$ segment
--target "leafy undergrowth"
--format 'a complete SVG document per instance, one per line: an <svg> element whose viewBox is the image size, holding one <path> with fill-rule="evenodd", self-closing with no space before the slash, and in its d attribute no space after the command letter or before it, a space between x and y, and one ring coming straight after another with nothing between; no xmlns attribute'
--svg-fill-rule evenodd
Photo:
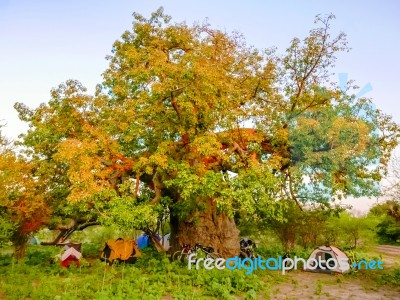
<svg viewBox="0 0 400 300"><path fill-rule="evenodd" d="M268 296L271 284L284 280L277 273L265 272L255 272L248 276L241 270L214 270L196 269L188 270L187 266L170 262L168 257L146 250L134 265L122 264L108 266L97 260L85 262L79 267L62 268L56 263L52 262L51 256L55 252L46 250L42 253L29 253L25 262L15 263L11 261L9 265L0 266L0 293L8 299L151 299L161 299L166 296L176 299L238 299L256 299L260 297Z"/></svg>
<svg viewBox="0 0 400 300"><path fill-rule="evenodd" d="M400 285L400 268L394 268L380 275L377 280L379 285L391 285L399 287Z"/></svg>
<svg viewBox="0 0 400 300"><path fill-rule="evenodd" d="M353 270L348 274L344 275L346 280L357 280L362 283L363 287L367 290L379 290L383 286L398 288L400 287L400 267L392 268L381 270L364 270L366 269L358 270Z"/></svg>
<svg viewBox="0 0 400 300"><path fill-rule="evenodd" d="M292 250L287 252L280 246L271 246L269 247L257 247L255 250L256 254L260 255L265 258L273 257L274 258L278 258L279 256L283 256L286 254L290 257L297 257L307 259L314 249L315 248L309 249L305 249L301 247L296 247L296 248Z"/></svg>

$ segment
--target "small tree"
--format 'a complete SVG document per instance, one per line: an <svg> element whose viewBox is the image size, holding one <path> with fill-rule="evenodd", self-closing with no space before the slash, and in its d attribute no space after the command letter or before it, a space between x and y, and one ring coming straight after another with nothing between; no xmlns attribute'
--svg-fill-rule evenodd
<svg viewBox="0 0 400 300"><path fill-rule="evenodd" d="M25 160L23 157L18 157L13 150L10 142L0 135L0 214L3 219L0 223L2 236L0 237L3 241L8 238L12 241L15 249L16 258L18 259L24 256L28 239L31 234L39 229L46 223L51 211L44 199L44 189L33 175L34 165Z"/></svg>
<svg viewBox="0 0 400 300"><path fill-rule="evenodd" d="M400 220L398 214L400 210L399 202L390 200L383 203L378 204L371 208L369 214L380 220L380 221L376 228L376 233L382 242L387 242L394 243L400 241Z"/></svg>
<svg viewBox="0 0 400 300"><path fill-rule="evenodd" d="M373 217L367 216L355 217L347 212L342 212L338 218L331 218L330 220L332 228L336 228L340 229L336 231L338 241L345 242L344 246L353 248L355 249L360 246L362 241L364 245L374 243L374 236L375 228L379 221L378 219Z"/></svg>

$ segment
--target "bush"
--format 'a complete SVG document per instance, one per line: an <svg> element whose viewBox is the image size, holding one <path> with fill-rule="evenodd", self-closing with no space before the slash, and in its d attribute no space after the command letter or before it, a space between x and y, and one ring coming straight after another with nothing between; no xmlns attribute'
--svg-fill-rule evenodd
<svg viewBox="0 0 400 300"><path fill-rule="evenodd" d="M400 286L400 268L396 268L392 270L379 276L377 282L381 285L385 285L387 284L392 285L397 287Z"/></svg>
<svg viewBox="0 0 400 300"><path fill-rule="evenodd" d="M286 253L285 252L282 246L280 246L264 247L260 246L255 249L256 254L260 255L264 258L275 257L282 256Z"/></svg>
<svg viewBox="0 0 400 300"><path fill-rule="evenodd" d="M102 248L103 250L104 245L101 247L100 248L98 244L88 243L83 243L82 246L81 250L83 257L88 258L99 258L101 253Z"/></svg>
<svg viewBox="0 0 400 300"><path fill-rule="evenodd" d="M349 258L350 262L358 262L362 260L368 261L373 259L375 260L382 259L382 257L379 257L375 255L373 255L367 252L365 252L359 249L352 249L354 250L349 250L345 252L346 254Z"/></svg>
<svg viewBox="0 0 400 300"><path fill-rule="evenodd" d="M42 265L52 263L54 263L56 259L56 255L60 253L62 250L62 248L54 246L44 246L37 245L28 247L25 258L25 261L24 259L26 265Z"/></svg>
<svg viewBox="0 0 400 300"><path fill-rule="evenodd" d="M6 220L8 219L1 214L0 215L0 248L2 247L10 244L10 240L13 232L15 229L15 225L14 225Z"/></svg>
<svg viewBox="0 0 400 300"><path fill-rule="evenodd" d="M394 218L390 217L386 217L382 222L377 225L377 229L376 233L378 236L381 242L386 243L395 244L400 243L400 223L395 220Z"/></svg>
<svg viewBox="0 0 400 300"><path fill-rule="evenodd" d="M7 254L5 255L1 255L0 258L0 267L5 266L7 266L11 264L13 259L13 255L11 254Z"/></svg>

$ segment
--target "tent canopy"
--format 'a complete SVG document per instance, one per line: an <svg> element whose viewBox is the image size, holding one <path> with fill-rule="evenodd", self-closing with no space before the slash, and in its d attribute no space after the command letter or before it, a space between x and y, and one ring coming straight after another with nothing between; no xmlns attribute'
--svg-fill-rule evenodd
<svg viewBox="0 0 400 300"><path fill-rule="evenodd" d="M151 238L148 234L144 233L136 239L137 246L141 249L144 248L152 246ZM154 237L160 242L162 241L162 237L158 234L155 234Z"/></svg>
<svg viewBox="0 0 400 300"><path fill-rule="evenodd" d="M78 261L81 258L82 254L74 248L72 246L65 251L61 257L61 261L64 261L69 258L72 257L76 258Z"/></svg>
<svg viewBox="0 0 400 300"><path fill-rule="evenodd" d="M347 273L350 269L349 260L346 254L336 247L332 246L319 246L312 252L307 261L307 265L304 270L315 272L332 273Z"/></svg>
<svg viewBox="0 0 400 300"><path fill-rule="evenodd" d="M115 260L125 261L129 261L140 256L140 252L137 246L136 241L129 239L125 239L119 238L115 240L109 240L107 241L102 253L101 258L109 262L113 262Z"/></svg>

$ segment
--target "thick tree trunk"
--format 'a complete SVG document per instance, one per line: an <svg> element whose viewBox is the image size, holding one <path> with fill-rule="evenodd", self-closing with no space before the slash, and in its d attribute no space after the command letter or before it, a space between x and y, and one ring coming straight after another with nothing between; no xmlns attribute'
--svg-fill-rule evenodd
<svg viewBox="0 0 400 300"><path fill-rule="evenodd" d="M239 236L239 232L233 219L234 218L228 218L225 214L217 213L216 205L213 200L209 199L204 210L195 212L194 214L184 220L179 220L174 212L171 213L170 223L171 231L171 245L172 251L180 250L182 244L188 244L193 247L197 242L203 246L210 246L219 254L223 257L232 257L238 255L240 251Z"/></svg>
<svg viewBox="0 0 400 300"><path fill-rule="evenodd" d="M286 228L283 232L280 238L282 243L283 243L284 250L287 252L292 250L294 248L296 239L296 235L293 228Z"/></svg>
<svg viewBox="0 0 400 300"><path fill-rule="evenodd" d="M28 244L28 240L29 238L28 236L21 233L15 233L12 238L12 242L14 247L15 258L18 260L22 259L25 255Z"/></svg>

